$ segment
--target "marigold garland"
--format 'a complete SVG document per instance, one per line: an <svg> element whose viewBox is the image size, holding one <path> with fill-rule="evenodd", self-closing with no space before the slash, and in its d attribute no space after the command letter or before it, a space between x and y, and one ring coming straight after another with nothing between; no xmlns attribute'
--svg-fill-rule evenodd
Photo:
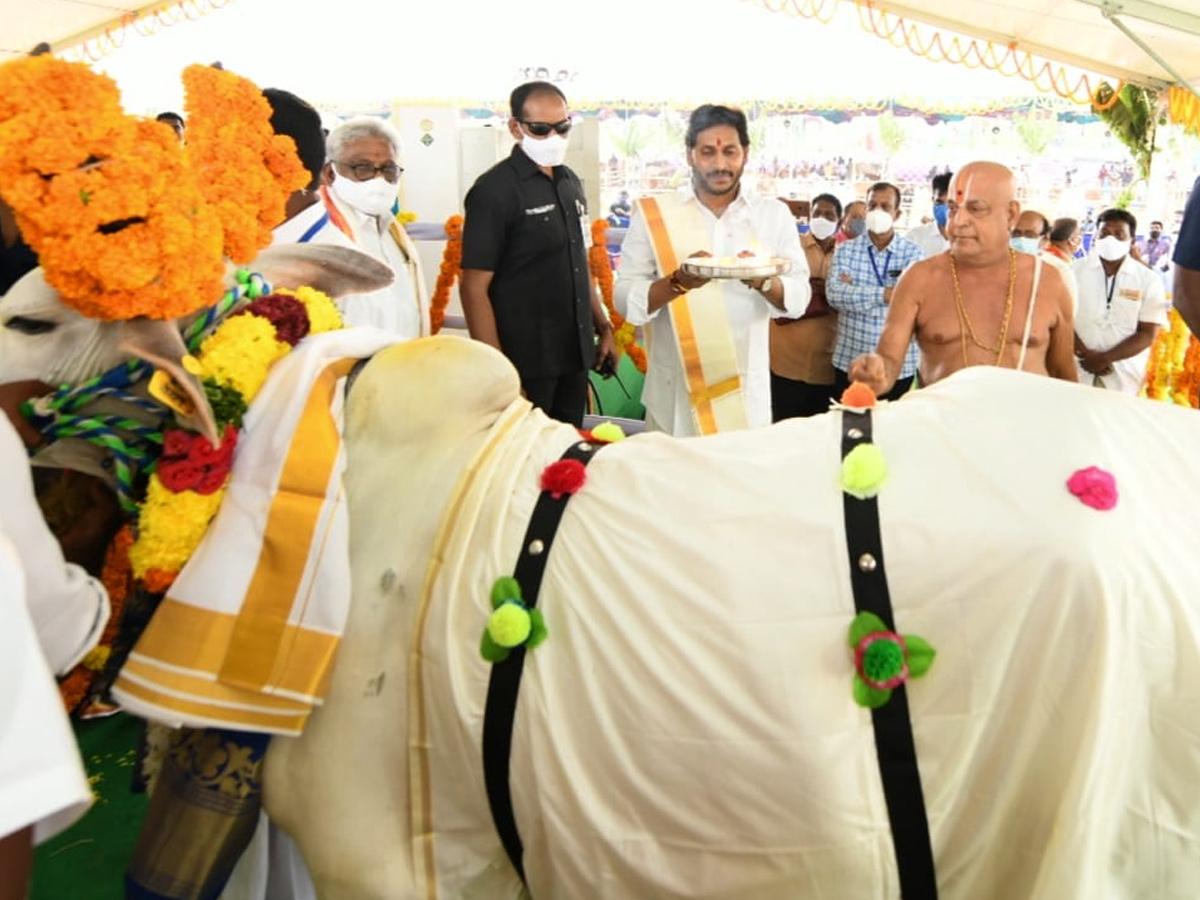
<svg viewBox="0 0 1200 900"><path fill-rule="evenodd" d="M240 421L231 420L235 410L247 408L262 388L272 365L292 350L292 344L279 338L300 331L310 334L342 328L342 319L330 297L307 286L294 291L282 290L259 299L225 319L200 345L196 357L184 361L186 366L201 377L208 393L236 394L234 402L213 403L223 441L217 448L197 434L176 429L164 431L163 454L149 480L145 498L139 508L137 535L129 554L134 576L150 591L160 593L167 590L201 542L222 501L234 459ZM223 418L219 410L229 410Z"/></svg>
<svg viewBox="0 0 1200 900"><path fill-rule="evenodd" d="M1151 346L1141 393L1148 398L1172 403L1193 408L1200 408L1200 342L1191 333L1183 319L1176 310L1172 309L1169 315L1169 327L1160 331Z"/></svg>
<svg viewBox="0 0 1200 900"><path fill-rule="evenodd" d="M140 316L168 319L186 315L223 290L224 254L244 262L271 241L271 227L282 220L286 196L310 178L299 162L292 139L276 136L270 126L270 108L256 86L234 73L195 65L184 72L189 114L188 144L182 147L170 127L125 115L115 83L87 66L46 55L16 59L0 67L0 191L15 212L19 228L39 257L48 281L69 305L91 318L124 319Z"/></svg>
<svg viewBox="0 0 1200 900"><path fill-rule="evenodd" d="M648 366L645 352L636 342L635 327L616 311L613 298L614 282L613 270L607 251L607 236L608 222L602 218L592 221L592 245L588 250L589 269L600 288L602 299L613 327L614 340L618 353L627 353L638 370L644 375Z"/></svg>
<svg viewBox="0 0 1200 900"><path fill-rule="evenodd" d="M448 305L452 286L461 273L462 255L462 236L464 218L460 215L452 215L444 222L447 239L431 302L430 317L432 334L438 334L444 322L445 312Z"/></svg>

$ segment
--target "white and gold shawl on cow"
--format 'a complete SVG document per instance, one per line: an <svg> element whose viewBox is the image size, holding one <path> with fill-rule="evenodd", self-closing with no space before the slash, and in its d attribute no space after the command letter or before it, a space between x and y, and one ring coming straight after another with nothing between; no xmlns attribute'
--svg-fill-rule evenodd
<svg viewBox="0 0 1200 900"><path fill-rule="evenodd" d="M344 380L354 364L396 341L394 336L372 328L335 330L308 337L272 368L267 382L246 417L227 494L205 538L162 601L114 685L113 696L132 713L169 724L295 735L326 693L330 669L345 622L350 594L347 518L341 482L344 460L341 431Z"/></svg>
<svg viewBox="0 0 1200 900"><path fill-rule="evenodd" d="M539 598L549 637L528 655L517 708L510 778L531 896L540 900L875 900L898 895L896 868L869 711L854 704L848 628L854 616L839 480L839 418L836 414L697 440L642 434L598 452L561 522ZM1200 562L1188 499L1197 496L1194 455L1200 427L1196 413L1011 371L975 367L875 411L875 437L890 470L879 499L885 557L898 629L928 638L939 654L930 674L907 687L942 900L1191 900L1200 874ZM422 601L412 663L409 745L413 852L420 900L511 899L522 891L491 824L482 775L480 737L489 668L478 653L493 578L510 572L538 491L538 473L575 439L573 430L533 413L501 421L491 446L469 471L446 518ZM1092 464L1113 472L1121 494L1116 508L1103 513L1080 502L1065 486L1073 473Z"/></svg>

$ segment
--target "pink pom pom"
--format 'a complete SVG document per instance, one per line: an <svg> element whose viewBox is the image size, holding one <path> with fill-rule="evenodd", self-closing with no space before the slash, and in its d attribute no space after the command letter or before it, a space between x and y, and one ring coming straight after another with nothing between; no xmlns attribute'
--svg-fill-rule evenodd
<svg viewBox="0 0 1200 900"><path fill-rule="evenodd" d="M586 469L583 463L577 460L559 460L547 466L543 471L541 478L541 490L550 492L553 499L559 499L565 494L574 494L582 487L586 479Z"/></svg>
<svg viewBox="0 0 1200 900"><path fill-rule="evenodd" d="M1094 466L1076 471L1067 482L1068 489L1086 505L1099 510L1110 510L1117 504L1118 494L1115 479L1111 473Z"/></svg>

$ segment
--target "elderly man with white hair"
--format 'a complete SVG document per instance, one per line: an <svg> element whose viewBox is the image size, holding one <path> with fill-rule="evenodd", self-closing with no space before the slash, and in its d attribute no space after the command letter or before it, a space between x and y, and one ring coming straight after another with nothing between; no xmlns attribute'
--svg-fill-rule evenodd
<svg viewBox="0 0 1200 900"><path fill-rule="evenodd" d="M389 265L397 276L390 286L369 294L359 294L339 302L346 324L376 326L406 339L430 334L430 315L428 294L415 245L395 216L398 182L402 173L400 136L391 126L378 118L363 116L350 119L332 130L328 136L321 194L331 220L361 250Z"/></svg>

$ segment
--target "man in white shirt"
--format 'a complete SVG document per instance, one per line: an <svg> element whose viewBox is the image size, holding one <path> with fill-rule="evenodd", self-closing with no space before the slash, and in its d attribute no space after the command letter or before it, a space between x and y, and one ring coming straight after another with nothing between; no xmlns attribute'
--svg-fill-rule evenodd
<svg viewBox="0 0 1200 900"><path fill-rule="evenodd" d="M1049 251L1049 240L1052 228L1048 219L1042 213L1028 209L1021 212L1011 232L1010 245L1016 251L1038 256L1047 264L1054 266L1063 279L1069 293L1073 311L1077 305L1077 287L1074 275L1069 264L1065 262L1056 253Z"/></svg>
<svg viewBox="0 0 1200 900"><path fill-rule="evenodd" d="M328 136L321 195L333 224L351 238L356 247L391 266L397 277L388 287L372 293L355 295L340 304L346 324L378 327L408 339L430 334L429 298L415 245L393 214L397 199L397 185L402 172L399 134L390 126L378 118L366 116L352 118L332 130Z"/></svg>
<svg viewBox="0 0 1200 900"><path fill-rule="evenodd" d="M1094 252L1072 264L1078 286L1078 308L1075 320L1075 351L1080 382L1136 395L1142 383L1150 347L1159 329L1168 324L1168 306L1161 280L1155 272L1129 255L1137 219L1125 209L1107 209L1098 217Z"/></svg>
<svg viewBox="0 0 1200 900"><path fill-rule="evenodd" d="M909 230L904 236L920 247L924 258L929 258L945 251L951 246L947 235L948 211L948 193L953 174L948 171L932 177L931 188L933 200L933 221Z"/></svg>
<svg viewBox="0 0 1200 900"><path fill-rule="evenodd" d="M645 327L649 349L648 369L643 390L647 426L682 437L771 423L771 408L768 325L771 318L797 318L806 311L811 295L808 266L791 213L781 200L751 196L740 187L750 145L746 120L741 110L705 104L692 112L686 137L687 156L692 172L691 183L677 194L639 200L623 245L615 288L615 305L628 322ZM679 264L698 253L731 258L747 251L759 257L782 257L790 261L789 271L779 276L713 281L683 272Z"/></svg>

